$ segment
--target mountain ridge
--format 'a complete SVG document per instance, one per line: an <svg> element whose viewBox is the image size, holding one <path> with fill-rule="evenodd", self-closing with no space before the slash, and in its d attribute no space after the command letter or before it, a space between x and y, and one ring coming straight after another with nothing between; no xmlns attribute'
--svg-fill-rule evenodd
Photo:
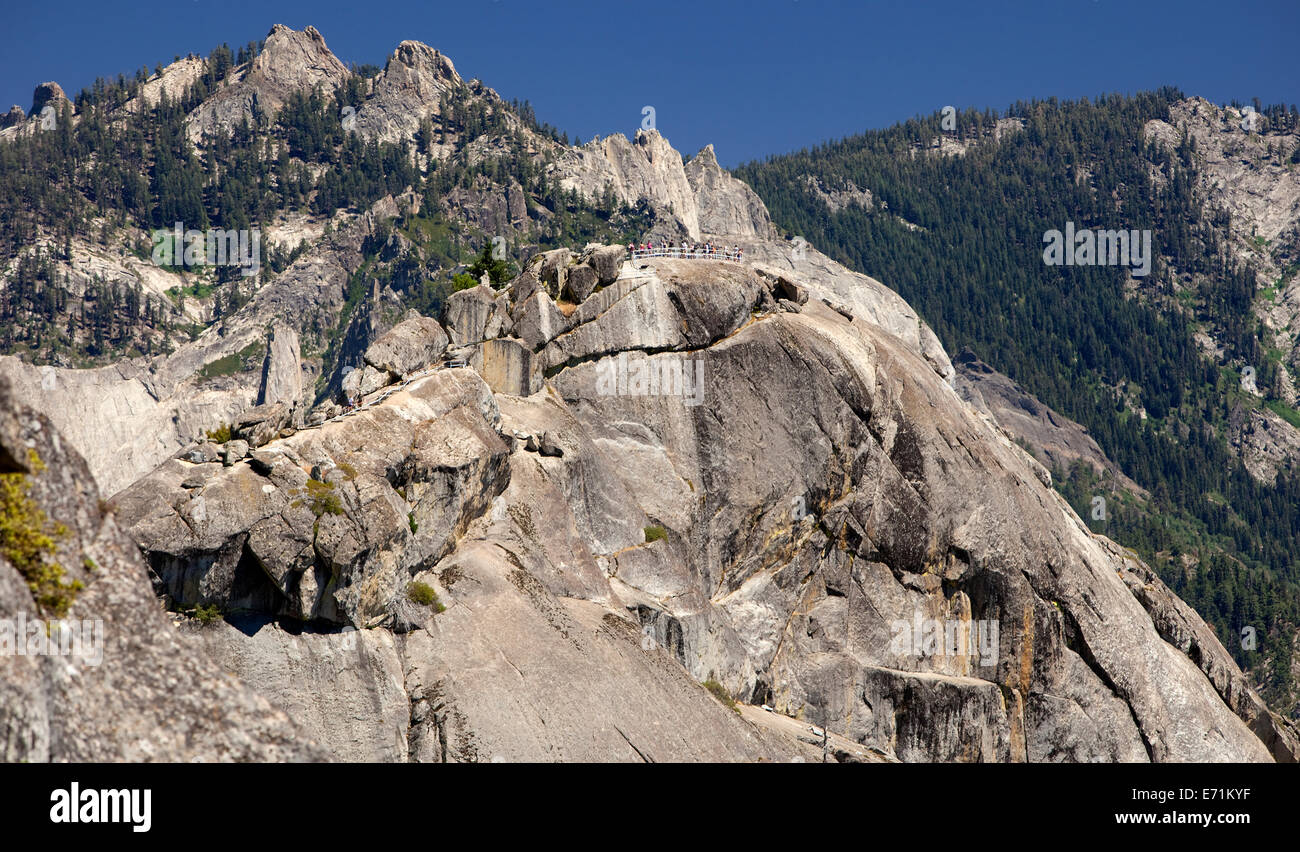
<svg viewBox="0 0 1300 852"><path fill-rule="evenodd" d="M160 118L159 144L203 173L186 144L195 126L229 132L197 139L214 158L248 156L271 171L247 183L301 242L248 283L160 269L200 303L190 341L90 372L0 358L18 397L93 463L61 462L88 495L102 476L112 512L140 549L133 589L145 574L196 648L299 723L291 738L343 759L455 761L493 760L786 759L808 751L753 706L736 718L719 695L831 730L844 760L1295 760L1300 747L1291 724L1268 709L1209 627L1138 558L1087 527L1028 451L957 393L958 373L935 332L897 292L805 244L784 240L756 192L720 167L710 145L688 162L654 129L565 148L426 45L403 41L378 77L346 76L327 94L319 86L337 72L318 33L274 28L266 51L237 67L220 54L203 69L214 80L187 112ZM889 642L896 620L994 626L1002 640L987 667L965 655L902 649ZM681 392L601 392L602 363L703 377L703 405L685 404ZM742 248L744 261L624 259L623 239L712 241ZM167 201L224 222L234 177L200 191L159 185L157 221ZM6 606L36 612L12 565L0 555ZM133 99L119 92L114 110L89 105L77 125L107 123ZM46 142L30 119L0 138ZM488 208L494 228L486 233L462 211ZM50 248L60 245L57 227L37 222ZM16 454L24 437L0 434L6 453ZM133 757L137 752L109 743L100 754ZM54 517L75 515L42 493Z"/></svg>

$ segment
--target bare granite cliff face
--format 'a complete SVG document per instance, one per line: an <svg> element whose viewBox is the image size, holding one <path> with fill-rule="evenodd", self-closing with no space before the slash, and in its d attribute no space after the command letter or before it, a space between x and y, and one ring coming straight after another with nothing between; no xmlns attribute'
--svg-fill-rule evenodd
<svg viewBox="0 0 1300 852"><path fill-rule="evenodd" d="M656 129L637 131L631 142L623 134L614 134L603 139L597 138L583 146L567 149L552 169L565 189L574 190L590 198L597 197L610 186L620 201L633 206L639 199L646 199L680 223L686 234L694 240L701 237L699 205L694 188L688 178L680 155Z"/></svg>
<svg viewBox="0 0 1300 852"><path fill-rule="evenodd" d="M1042 468L958 396L919 345L847 305L828 306L817 283L780 279L734 262L662 260L626 266L543 334L527 318L548 315L549 285L529 270L499 295L459 292L448 309L446 335L470 366L425 370L373 393L358 412L267 445L242 461L171 460L113 500L149 560L158 589L177 606L217 605L231 617L356 628L365 646L389 661L375 670L400 671L412 718L405 744L382 754L388 760L756 758L777 755L768 732L702 711L700 681L715 681L737 698L826 729L882 759L994 761L1192 761L1295 759L1295 733L1259 700L1208 628L1139 561L1087 528L1045 481ZM286 643L269 623L248 640L234 630L210 634L207 647L235 671ZM912 644L913 629L933 620L987 641L947 652ZM281 707L303 703L302 685L275 681L260 686ZM392 714L358 709L378 743L393 741ZM312 734L346 754L356 736L322 726ZM428 584L446 610L413 598L411 582ZM325 653L305 631L294 643Z"/></svg>
<svg viewBox="0 0 1300 852"><path fill-rule="evenodd" d="M777 239L777 231L763 202L753 190L720 167L713 147L710 143L685 165L684 170L696 197L699 213L699 226L702 234L752 237L766 239Z"/></svg>
<svg viewBox="0 0 1300 852"><path fill-rule="evenodd" d="M180 635L151 592L141 554L102 503L86 465L50 421L24 405L4 380L0 380L0 490L6 530L0 551L0 761L260 761L321 760L327 757L282 710L275 709L215 663L196 643ZM60 594L47 583L32 587L34 563L15 533L15 524L37 535L43 528L54 548L40 557L40 565L61 564ZM79 643L61 640L58 626L48 635L43 627L57 621L52 598L67 602L65 630L77 632ZM50 634L62 653L38 653Z"/></svg>

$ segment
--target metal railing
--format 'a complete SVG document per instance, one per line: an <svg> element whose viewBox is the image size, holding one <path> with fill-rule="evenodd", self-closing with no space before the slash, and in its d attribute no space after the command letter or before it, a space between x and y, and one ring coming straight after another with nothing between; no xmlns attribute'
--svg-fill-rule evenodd
<svg viewBox="0 0 1300 852"><path fill-rule="evenodd" d="M631 250L631 261L653 258L721 260L739 262L743 259L743 250L736 248L700 246L689 247L679 246L654 246L649 248L639 247Z"/></svg>

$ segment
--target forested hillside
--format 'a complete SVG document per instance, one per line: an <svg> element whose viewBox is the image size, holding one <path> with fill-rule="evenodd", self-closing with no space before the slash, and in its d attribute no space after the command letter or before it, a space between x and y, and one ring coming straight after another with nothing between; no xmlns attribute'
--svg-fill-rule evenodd
<svg viewBox="0 0 1300 852"><path fill-rule="evenodd" d="M946 130L942 114L741 167L735 173L758 191L780 226L847 264L887 282L917 308L951 353L969 349L1058 411L1085 425L1108 455L1151 496L1118 494L1088 470L1056 471L1055 482L1093 528L1136 550L1216 628L1222 641L1288 711L1294 706L1291 663L1300 609L1300 470L1288 463L1270 485L1251 476L1228 444L1226 424L1237 412L1263 406L1300 425L1300 414L1283 400L1277 349L1251 307L1257 293L1257 272L1224 248L1229 217L1195 190L1194 142L1186 137L1172 153L1145 140L1143 126L1152 119L1168 120L1181 92L1165 89L1132 97L1108 96L1095 101L1015 103L1004 115L966 111ZM1044 234L1069 222L1080 228L1151 230L1153 243L1151 275L1140 279L1121 266L1048 266L1043 261ZM1299 117L1294 106L1261 109L1271 128L1294 130ZM1242 371L1254 368L1262 398L1242 390ZM1258 649L1243 649L1239 631L1249 625L1258 631ZM1096 495L1105 495L1110 508L1103 521L1088 510ZM1198 332L1218 343L1222 356L1210 357L1196 341Z"/></svg>

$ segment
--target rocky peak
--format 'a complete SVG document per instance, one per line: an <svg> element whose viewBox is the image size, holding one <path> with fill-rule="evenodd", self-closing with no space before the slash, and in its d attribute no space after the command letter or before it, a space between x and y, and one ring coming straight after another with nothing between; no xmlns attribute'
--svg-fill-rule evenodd
<svg viewBox="0 0 1300 852"><path fill-rule="evenodd" d="M0 117L0 129L11 127L22 123L26 119L26 114L20 106L15 104L11 106L10 110L4 115Z"/></svg>
<svg viewBox="0 0 1300 852"><path fill-rule="evenodd" d="M632 206L642 198L680 222L690 239L701 239L698 206L693 188L687 178L680 155L657 130L638 130L633 141L620 134L594 139L586 145L568 150L556 165L563 186L592 198L599 197L609 185L621 201Z"/></svg>
<svg viewBox="0 0 1300 852"><path fill-rule="evenodd" d="M451 60L439 51L421 42L408 40L402 42L389 58L383 72L375 79L371 95L357 110L355 129L366 138L392 142L413 137L424 118L440 114L442 97L463 84Z"/></svg>
<svg viewBox="0 0 1300 852"><path fill-rule="evenodd" d="M718 163L713 145L709 143L683 169L695 194L699 213L699 226L703 233L712 235L775 238L777 234L765 204L750 187L727 172Z"/></svg>
<svg viewBox="0 0 1300 852"><path fill-rule="evenodd" d="M450 57L424 43L413 40L403 40L388 61L386 72L395 62L413 68L429 66L445 79L456 81L461 80Z"/></svg>
<svg viewBox="0 0 1300 852"><path fill-rule="evenodd" d="M243 120L253 121L255 112L273 116L294 92L331 91L343 82L350 72L330 51L320 33L311 26L300 32L278 24L269 31L262 51L254 60L232 75L224 86L191 113L187 120L188 132L192 141L197 141L204 133L229 132Z"/></svg>
<svg viewBox="0 0 1300 852"><path fill-rule="evenodd" d="M35 89L33 95L33 103L30 115L39 116L46 105L52 105L56 111L60 110L65 103L70 104L65 92L57 82L50 81L39 84Z"/></svg>

